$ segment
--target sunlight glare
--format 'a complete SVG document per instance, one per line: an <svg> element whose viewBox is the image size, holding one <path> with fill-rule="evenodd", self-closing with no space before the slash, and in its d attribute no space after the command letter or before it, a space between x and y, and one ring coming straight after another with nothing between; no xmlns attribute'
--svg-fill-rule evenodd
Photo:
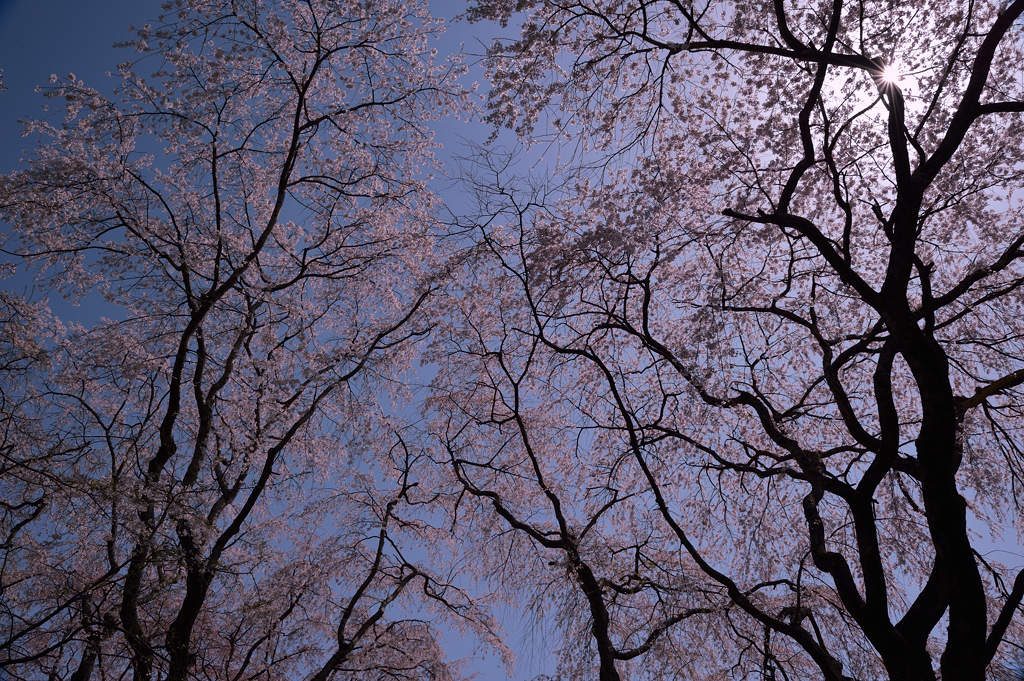
<svg viewBox="0 0 1024 681"><path fill-rule="evenodd" d="M896 84L901 80L902 76L901 70L894 64L887 64L882 71L881 78L883 82L891 84Z"/></svg>

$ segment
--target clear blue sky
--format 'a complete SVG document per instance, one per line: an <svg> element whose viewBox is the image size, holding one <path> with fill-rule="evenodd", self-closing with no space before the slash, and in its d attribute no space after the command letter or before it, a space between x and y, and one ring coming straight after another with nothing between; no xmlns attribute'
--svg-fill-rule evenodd
<svg viewBox="0 0 1024 681"><path fill-rule="evenodd" d="M46 117L42 107L47 101L35 88L46 84L50 74L66 75L71 72L92 86L109 93L117 82L104 72L116 70L116 64L127 59L128 51L113 49L113 44L129 37L128 26L142 25L159 14L160 0L99 0L95 1L53 0L0 0L0 66L6 91L0 93L0 174L16 170L25 151L37 146L38 138L22 137L21 119ZM74 306L45 292L28 293L33 278L20 271L17 275L0 283L4 288L29 295L33 298L47 297L55 314L64 319L79 321L88 325L110 311L99 297L87 298L81 306ZM1 221L0 229L7 229Z"/></svg>
<svg viewBox="0 0 1024 681"><path fill-rule="evenodd" d="M142 25L159 13L159 2L152 0L105 0L93 2L66 0L0 0L0 66L7 91L0 94L0 171L7 172L16 168L23 150L34 146L33 141L20 137L19 118L42 116L43 97L33 89L46 82L49 75L73 73L95 87L107 89L113 86L113 80L105 77L104 72L113 69L117 62L125 59L125 52L111 49L112 44L129 36L127 29L130 24Z"/></svg>
<svg viewBox="0 0 1024 681"><path fill-rule="evenodd" d="M103 74L132 55L131 51L113 49L113 43L129 38L128 27L154 21L160 13L160 0L0 0L0 66L7 91L0 95L0 173L16 169L22 150L34 146L32 140L21 139L18 118L42 116L43 97L34 91L35 87L46 83L50 74L66 75L72 72L88 84L101 90L112 88L116 82ZM443 53L457 51L464 42L469 53L482 50L474 34L498 30L496 26L470 26L463 21L450 24L448 33L437 48ZM461 0L435 0L430 3L434 15L450 18L465 10L466 3ZM438 131L448 149L460 142L455 131L468 132L464 126L442 125ZM475 72L469 80L482 80L482 74ZM486 129L473 130L486 136Z"/></svg>
<svg viewBox="0 0 1024 681"><path fill-rule="evenodd" d="M48 102L35 88L46 85L50 74L64 76L72 72L88 85L110 95L118 80L105 74L116 69L116 65L133 57L132 50L113 48L114 44L132 37L128 28L154 22L161 13L160 0L0 0L0 66L6 91L0 93L0 174L16 170L25 151L37 146L38 138L22 137L21 119L52 116L41 107ZM471 25L456 20L436 46L441 54L462 51L479 54L494 32L501 30L495 25ZM464 121L444 120L435 124L437 140L444 146L438 155L445 161L462 149L466 135L483 141L491 129L481 123L467 125ZM98 320L104 306L101 300L85 300L80 307L73 307L44 293L57 316L88 324ZM464 11L468 0L434 0L429 4L434 15L449 19ZM31 278L20 274L1 283L4 288L21 292L31 284ZM467 83L483 80L482 69L478 67L466 77ZM447 200L453 205L460 205L461 199L457 192L448 192ZM474 37L477 32L487 37L483 42Z"/></svg>

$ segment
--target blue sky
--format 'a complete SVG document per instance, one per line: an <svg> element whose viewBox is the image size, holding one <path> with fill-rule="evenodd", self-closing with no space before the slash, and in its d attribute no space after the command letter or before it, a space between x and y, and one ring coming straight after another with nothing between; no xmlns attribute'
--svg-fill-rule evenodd
<svg viewBox="0 0 1024 681"><path fill-rule="evenodd" d="M0 94L0 170L5 172L15 169L23 150L33 146L33 141L20 137L19 118L42 116L43 96L33 91L36 86L44 84L51 73L63 75L72 72L94 86L105 89L113 86L114 80L103 75L124 58L124 52L112 49L112 44L128 36L127 27L132 24L142 25L159 13L159 2L152 0L104 0L93 2L75 2L68 0L0 0L0 63L7 92Z"/></svg>
<svg viewBox="0 0 1024 681"><path fill-rule="evenodd" d="M0 0L0 66L6 91L0 93L0 174L16 170L25 151L35 147L39 139L22 136L21 119L46 117L42 107L48 102L36 88L47 83L50 74L66 75L72 73L90 85L108 93L115 87L116 79L105 75L130 54L123 50L114 50L113 44L129 37L128 26L143 25L159 13L160 0L98 0L91 2L75 2L71 0ZM73 306L54 296L27 293L32 283L31 277L20 274L1 283L6 289L29 294L32 298L47 297L54 312L62 318L89 323L97 321L104 311L104 304L98 296L86 299L81 306Z"/></svg>
<svg viewBox="0 0 1024 681"><path fill-rule="evenodd" d="M0 173L16 169L23 150L34 147L33 140L20 138L19 118L44 116L42 95L34 91L37 86L45 84L50 74L66 75L72 73L100 91L112 89L116 81L104 74L132 55L130 51L113 49L113 44L129 37L128 27L154 21L160 13L160 0L94 0L90 2L67 0L0 0L0 66L7 91L0 95ZM478 53L483 49L478 34L488 39L499 27L491 25L472 25L457 21L449 24L449 30L437 47L442 54L464 49L467 53ZM445 146L445 155L461 144L461 138L468 134L483 139L490 131L482 124L467 128L464 123L442 122L438 127L438 138ZM430 3L433 14L450 19L464 10L467 5L461 0L436 0ZM467 82L482 81L483 76L478 67L467 78Z"/></svg>
<svg viewBox="0 0 1024 681"><path fill-rule="evenodd" d="M113 45L130 37L129 27L154 23L160 14L161 0L94 0L87 2L68 0L0 0L0 69L6 91L0 93L0 174L16 170L25 151L37 146L38 139L22 136L21 119L45 117L54 113L42 110L47 101L35 88L46 85L50 74L62 76L73 73L88 85L110 95L118 80L105 74L134 55L131 50L115 49ZM437 46L441 54L463 51L470 55L481 53L491 34L500 30L496 25L471 25L463 21L453 21ZM443 145L438 157L448 162L449 172L455 169L449 158L464 148L467 136L483 141L491 130L483 123L443 120L435 123L436 139ZM88 324L97 321L105 304L99 299L83 301L81 306L73 307L44 292L30 297L47 297L53 310L58 316ZM434 15L452 19L468 6L466 0L435 0L429 4ZM2 282L4 288L21 292L31 285L31 277L20 275ZM467 84L485 79L478 64L465 78ZM448 191L445 198L456 208L463 203L457 191ZM438 182L438 189L450 184ZM467 62L479 61L468 55ZM487 37L482 42L476 34Z"/></svg>

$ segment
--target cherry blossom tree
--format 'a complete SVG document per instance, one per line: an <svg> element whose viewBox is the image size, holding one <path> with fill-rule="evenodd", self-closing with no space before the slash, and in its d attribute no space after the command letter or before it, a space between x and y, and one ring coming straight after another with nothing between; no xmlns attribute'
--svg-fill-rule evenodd
<svg viewBox="0 0 1024 681"><path fill-rule="evenodd" d="M564 654L566 677L609 680L641 674L833 679L977 679L1004 673L1020 650L1024 571L987 548L1020 532L1024 377L1020 288L1024 281L1021 203L1024 2L725 2L534 0L514 4L484 0L471 9L471 18L521 22L521 38L491 47L489 116L551 159L539 179L492 151L479 164L478 259L450 295L451 321L432 355L442 366L429 409L439 461L446 460L463 492L452 513L503 539L491 547L491 569L517 575L526 590L557 583L561 630L581 642ZM723 632L726 643L700 647L706 629ZM624 663L628 650L645 655L643 668Z"/></svg>
<svg viewBox="0 0 1024 681"><path fill-rule="evenodd" d="M137 31L134 62L121 65L118 98L108 99L73 76L52 79L47 95L63 105L63 120L30 122L26 133L46 138L23 170L0 178L0 213L10 228L5 245L54 290L74 300L104 298L107 318L90 328L57 321L45 307L4 294L0 341L3 349L0 538L0 676L12 679L85 679L456 678L459 667L446 661L435 626L438 618L493 639L494 625L454 582L444 544L449 534L429 524L415 471L422 457L403 443L404 382L417 344L433 324L431 306L456 254L434 217L437 205L424 179L434 164L430 120L470 111L458 60L439 60L430 42L445 28L418 2L402 0L183 0L167 3L165 19Z"/></svg>

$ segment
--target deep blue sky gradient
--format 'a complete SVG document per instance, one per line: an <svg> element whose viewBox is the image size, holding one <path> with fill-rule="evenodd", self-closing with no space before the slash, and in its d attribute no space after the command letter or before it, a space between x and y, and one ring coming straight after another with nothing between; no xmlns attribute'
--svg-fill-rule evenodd
<svg viewBox="0 0 1024 681"><path fill-rule="evenodd" d="M91 2L64 0L0 0L0 66L7 91L0 94L0 171L7 172L16 169L23 150L33 147L35 140L21 138L19 118L46 116L41 107L47 102L33 89L46 84L50 74L66 75L71 72L90 85L104 91L111 91L116 81L103 75L107 71L112 71L118 62L130 58L132 52L112 49L113 43L128 38L128 25L142 25L159 14L159 2L152 0L106 0Z"/></svg>
<svg viewBox="0 0 1024 681"><path fill-rule="evenodd" d="M22 119L60 116L59 105L47 112L43 108L48 102L37 88L46 86L51 73L64 77L70 73L109 96L117 85L116 65L137 56L131 49L114 49L113 44L130 38L129 25L139 26L156 21L161 12L161 0L93 0L85 2L69 0L0 0L0 70L6 91L0 93L0 174L17 170L25 153L40 143L38 137L22 137ZM478 56L499 28L495 25L471 25L464 21L449 22L447 33L436 43L439 54L466 52L466 63L476 63L464 80L466 85L485 80ZM446 163L445 173L452 177L456 169L451 157L467 154L467 139L486 140L491 130L488 125L448 119L434 123L436 139L442 146L437 155ZM467 9L466 0L434 0L429 4L434 15L451 19ZM434 187L443 192L454 210L460 210L464 203L461 194L439 178ZM10 290L21 290L30 280L19 275L16 282L9 279L0 285ZM52 296L48 296L55 311L62 317L75 316ZM74 314L86 313L86 322L98 319L79 308Z"/></svg>
<svg viewBox="0 0 1024 681"><path fill-rule="evenodd" d="M72 0L0 0L0 66L6 91L0 92L0 174L17 170L25 153L39 143L38 136L23 137L21 121L28 118L43 118L61 113L42 109L48 102L36 88L47 85L50 74L64 76L73 73L88 84L109 95L117 84L116 78L104 75L108 71L115 71L117 63L128 60L133 53L127 50L114 50L113 43L129 38L129 25L142 25L159 14L159 0L106 0L76 3ZM101 316L114 314L113 308L105 303L99 295L88 296L75 306L47 290L33 290L33 276L19 269L16 275L0 282L0 286L33 299L47 299L54 313L63 319L90 325L98 321ZM6 231L6 225L0 221L0 230Z"/></svg>

